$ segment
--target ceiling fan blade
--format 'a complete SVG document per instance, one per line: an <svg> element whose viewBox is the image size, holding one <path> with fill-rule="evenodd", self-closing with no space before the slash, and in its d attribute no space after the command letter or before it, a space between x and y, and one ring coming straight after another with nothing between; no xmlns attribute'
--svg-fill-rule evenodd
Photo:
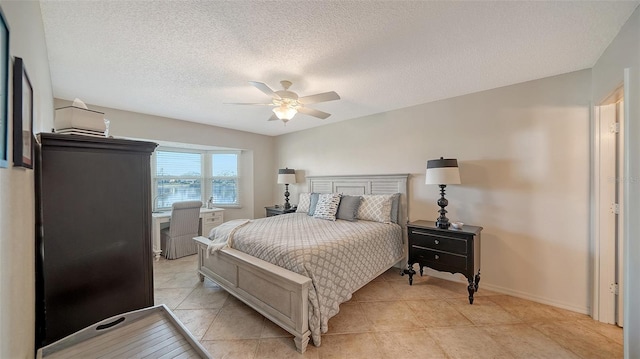
<svg viewBox="0 0 640 359"><path fill-rule="evenodd" d="M280 120L275 114L275 113L266 121L275 121Z"/></svg>
<svg viewBox="0 0 640 359"><path fill-rule="evenodd" d="M273 103L224 103L224 104L241 105L252 105L269 106L274 106Z"/></svg>
<svg viewBox="0 0 640 359"><path fill-rule="evenodd" d="M315 117L322 119L325 119L332 115L331 114L317 110L305 107L299 107L297 110L298 112Z"/></svg>
<svg viewBox="0 0 640 359"><path fill-rule="evenodd" d="M267 85L261 82L251 81L249 81L249 85L250 84L269 96L276 99L280 99L281 97Z"/></svg>
<svg viewBox="0 0 640 359"><path fill-rule="evenodd" d="M298 99L299 102L305 104L312 104L316 103L336 100L340 99L340 97L336 92L332 91L331 92L327 92L308 96L305 96Z"/></svg>

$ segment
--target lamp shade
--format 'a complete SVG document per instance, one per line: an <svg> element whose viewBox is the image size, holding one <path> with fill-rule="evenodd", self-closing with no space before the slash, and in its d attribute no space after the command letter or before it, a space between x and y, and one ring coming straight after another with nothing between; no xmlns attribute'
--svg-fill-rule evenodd
<svg viewBox="0 0 640 359"><path fill-rule="evenodd" d="M426 177L425 184L461 184L457 159L445 159L441 157L440 159L432 160L427 161Z"/></svg>
<svg viewBox="0 0 640 359"><path fill-rule="evenodd" d="M295 169L290 169L286 168L284 169L279 169L278 172L278 176L277 183L280 184L289 184L296 183Z"/></svg>

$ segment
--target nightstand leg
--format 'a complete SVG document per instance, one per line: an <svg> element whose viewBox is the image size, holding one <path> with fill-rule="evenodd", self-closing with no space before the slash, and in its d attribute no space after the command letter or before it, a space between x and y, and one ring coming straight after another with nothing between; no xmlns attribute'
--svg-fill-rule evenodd
<svg viewBox="0 0 640 359"><path fill-rule="evenodd" d="M478 271L478 272L475 276L475 292L479 291L478 290L478 285L480 281L480 271Z"/></svg>
<svg viewBox="0 0 640 359"><path fill-rule="evenodd" d="M474 304L473 303L474 298L473 298L475 291L475 286L473 277L472 277L468 279L469 284L468 286L469 300L470 304Z"/></svg>
<svg viewBox="0 0 640 359"><path fill-rule="evenodd" d="M420 269L419 270L421 278L423 275L423 270L424 266L420 265Z"/></svg>
<svg viewBox="0 0 640 359"><path fill-rule="evenodd" d="M409 263L407 267L401 274L401 275L408 274L409 278L409 284L412 285L413 280L413 276L416 272L413 269L413 264Z"/></svg>

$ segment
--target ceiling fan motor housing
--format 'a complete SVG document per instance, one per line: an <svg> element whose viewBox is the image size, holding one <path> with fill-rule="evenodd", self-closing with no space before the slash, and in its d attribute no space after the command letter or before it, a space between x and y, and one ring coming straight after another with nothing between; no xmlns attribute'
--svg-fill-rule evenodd
<svg viewBox="0 0 640 359"><path fill-rule="evenodd" d="M283 90L288 90L288 89L292 84L292 82L287 80L284 80L280 81L281 86L285 89Z"/></svg>
<svg viewBox="0 0 640 359"><path fill-rule="evenodd" d="M301 105L298 101L298 96L296 93L289 91L277 91L276 94L280 95L280 99L273 99L272 101L274 105L279 106L285 106L293 108L297 108Z"/></svg>

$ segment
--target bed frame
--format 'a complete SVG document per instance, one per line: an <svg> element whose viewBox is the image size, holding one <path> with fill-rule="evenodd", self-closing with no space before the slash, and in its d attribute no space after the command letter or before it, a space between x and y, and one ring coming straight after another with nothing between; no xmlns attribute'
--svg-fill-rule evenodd
<svg viewBox="0 0 640 359"><path fill-rule="evenodd" d="M304 353L311 333L308 324L309 319L308 294L311 283L311 279L231 248L227 248L207 256L207 247L210 241L205 237L194 238L198 246L198 274L201 282L206 277L214 281L230 293L293 335L297 352ZM403 256L396 261L401 264L405 262L406 254L407 192L408 173L396 175L311 176L307 177L308 192L329 193L340 193L349 195L368 194L384 194L401 193L398 220L403 229L403 239L405 246ZM377 277L381 272L371 278Z"/></svg>

